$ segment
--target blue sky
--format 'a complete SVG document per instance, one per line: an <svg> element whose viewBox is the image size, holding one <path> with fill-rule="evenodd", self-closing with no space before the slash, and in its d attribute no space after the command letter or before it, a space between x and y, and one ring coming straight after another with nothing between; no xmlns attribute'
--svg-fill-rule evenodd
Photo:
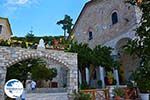
<svg viewBox="0 0 150 100"><path fill-rule="evenodd" d="M61 28L61 26L56 25L56 22L61 19L63 19L65 14L67 14L71 16L75 22L80 12L84 5L88 0L0 0L0 16L3 17L8 17L11 24L12 30L14 35L17 36L25 36L31 29L32 26L33 32L36 36L50 36L50 35L54 36L63 35L63 31Z"/></svg>

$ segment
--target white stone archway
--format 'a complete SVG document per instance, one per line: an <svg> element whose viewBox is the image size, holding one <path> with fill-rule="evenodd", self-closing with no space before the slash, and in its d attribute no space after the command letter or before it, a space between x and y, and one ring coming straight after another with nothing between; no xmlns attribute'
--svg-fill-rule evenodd
<svg viewBox="0 0 150 100"><path fill-rule="evenodd" d="M1 95L0 93L0 98L3 98L4 91L3 90L3 86L4 88L6 74L7 68L23 60L30 59L28 58L33 58L42 57L56 62L63 65L63 66L67 68L67 93L69 94L73 92L74 90L78 90L78 80L77 69L78 71L77 62L77 54L73 53L67 53L62 51L48 50L44 50L26 49L21 48L5 47L0 47L0 91L2 91Z"/></svg>

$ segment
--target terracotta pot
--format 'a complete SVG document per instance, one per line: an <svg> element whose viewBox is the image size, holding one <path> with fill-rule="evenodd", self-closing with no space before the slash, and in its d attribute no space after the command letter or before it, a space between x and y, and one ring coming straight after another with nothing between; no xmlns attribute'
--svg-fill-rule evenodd
<svg viewBox="0 0 150 100"><path fill-rule="evenodd" d="M113 79L112 78L108 78L108 84L111 85L112 85L113 81Z"/></svg>
<svg viewBox="0 0 150 100"><path fill-rule="evenodd" d="M121 97L119 96L115 96L115 100L121 100Z"/></svg>

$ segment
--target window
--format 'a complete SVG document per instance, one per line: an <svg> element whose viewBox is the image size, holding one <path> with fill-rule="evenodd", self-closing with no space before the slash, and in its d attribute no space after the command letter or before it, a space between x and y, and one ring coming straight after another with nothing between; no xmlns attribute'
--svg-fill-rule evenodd
<svg viewBox="0 0 150 100"><path fill-rule="evenodd" d="M2 31L2 25L0 25L0 35Z"/></svg>
<svg viewBox="0 0 150 100"><path fill-rule="evenodd" d="M112 24L116 24L118 21L118 17L117 12L114 12L112 15Z"/></svg>
<svg viewBox="0 0 150 100"><path fill-rule="evenodd" d="M93 38L93 34L90 30L89 32L89 40L92 40Z"/></svg>

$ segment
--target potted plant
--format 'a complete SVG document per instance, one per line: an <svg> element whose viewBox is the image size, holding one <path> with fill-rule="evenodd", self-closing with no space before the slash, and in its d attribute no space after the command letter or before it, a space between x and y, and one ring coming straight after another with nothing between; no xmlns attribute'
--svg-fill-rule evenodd
<svg viewBox="0 0 150 100"><path fill-rule="evenodd" d="M110 71L108 72L107 73L108 84L111 85L113 84L114 77L112 72Z"/></svg>
<svg viewBox="0 0 150 100"><path fill-rule="evenodd" d="M69 97L69 100L92 100L91 95L91 94L86 93L86 94L82 92L78 92L74 91L73 94L72 93Z"/></svg>
<svg viewBox="0 0 150 100"><path fill-rule="evenodd" d="M121 96L122 98L125 94L123 89L118 87L117 87L112 91L114 92L115 100L121 100Z"/></svg>
<svg viewBox="0 0 150 100"><path fill-rule="evenodd" d="M141 99L144 100L149 100L150 86L150 69L149 65L145 66L142 66L137 68L137 70L132 73L132 75L136 83L138 88L139 88L140 92Z"/></svg>

